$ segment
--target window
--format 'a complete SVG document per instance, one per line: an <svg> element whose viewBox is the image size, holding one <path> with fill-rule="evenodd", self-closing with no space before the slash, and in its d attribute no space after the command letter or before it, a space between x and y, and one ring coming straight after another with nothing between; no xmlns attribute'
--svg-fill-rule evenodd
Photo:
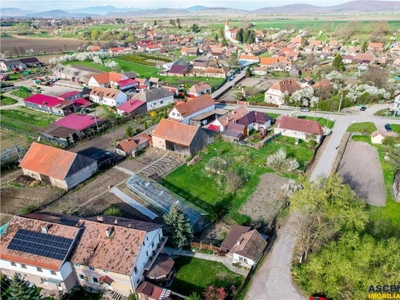
<svg viewBox="0 0 400 300"><path fill-rule="evenodd" d="M163 104L163 101L160 101L160 104Z"/></svg>
<svg viewBox="0 0 400 300"><path fill-rule="evenodd" d="M51 270L51 274L53 275L57 275L56 271Z"/></svg>
<svg viewBox="0 0 400 300"><path fill-rule="evenodd" d="M154 240L151 244L152 249L154 246Z"/></svg>
<svg viewBox="0 0 400 300"><path fill-rule="evenodd" d="M43 272L42 268L38 267L36 268L38 272Z"/></svg>
<svg viewBox="0 0 400 300"><path fill-rule="evenodd" d="M146 240L148 241L148 236L146 236Z"/></svg>
<svg viewBox="0 0 400 300"><path fill-rule="evenodd" d="M145 241L143 241L143 246L145 246Z"/></svg>
<svg viewBox="0 0 400 300"><path fill-rule="evenodd" d="M84 276L81 274L79 274L79 278L82 279L84 279Z"/></svg>
<svg viewBox="0 0 400 300"><path fill-rule="evenodd" d="M90 270L94 270L94 268L89 266L88 269Z"/></svg>
<svg viewBox="0 0 400 300"><path fill-rule="evenodd" d="M77 267L78 267L82 266L78 263L73 264Z"/></svg>
<svg viewBox="0 0 400 300"><path fill-rule="evenodd" d="M107 270L103 270L102 269L103 273L108 273L108 271Z"/></svg>
<svg viewBox="0 0 400 300"><path fill-rule="evenodd" d="M146 256L148 256L148 251L146 251Z"/></svg>
<svg viewBox="0 0 400 300"><path fill-rule="evenodd" d="M21 268L27 269L27 266L25 264L21 264Z"/></svg>
<svg viewBox="0 0 400 300"><path fill-rule="evenodd" d="M140 282L140 279L138 279L137 282L138 286Z"/></svg>
<svg viewBox="0 0 400 300"><path fill-rule="evenodd" d="M16 263L15 262L11 262L11 266L16 266Z"/></svg>
<svg viewBox="0 0 400 300"><path fill-rule="evenodd" d="M98 283L98 279L94 277L92 277L92 282L94 283Z"/></svg>
<svg viewBox="0 0 400 300"><path fill-rule="evenodd" d="M138 271L136 266L135 265L134 270L134 271L136 275Z"/></svg>
<svg viewBox="0 0 400 300"><path fill-rule="evenodd" d="M46 279L42 278L40 278L40 282L43 284L45 281L46 283Z"/></svg>

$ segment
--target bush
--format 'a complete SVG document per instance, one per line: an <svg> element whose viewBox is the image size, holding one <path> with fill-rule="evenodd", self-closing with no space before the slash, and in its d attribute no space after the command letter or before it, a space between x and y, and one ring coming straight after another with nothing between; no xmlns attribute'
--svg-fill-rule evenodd
<svg viewBox="0 0 400 300"><path fill-rule="evenodd" d="M122 216L122 214L121 210L117 207L111 207L109 208L104 211L104 215L113 216Z"/></svg>
<svg viewBox="0 0 400 300"><path fill-rule="evenodd" d="M400 144L400 137L393 136L389 136L387 137L383 140L383 144L386 145L393 145Z"/></svg>

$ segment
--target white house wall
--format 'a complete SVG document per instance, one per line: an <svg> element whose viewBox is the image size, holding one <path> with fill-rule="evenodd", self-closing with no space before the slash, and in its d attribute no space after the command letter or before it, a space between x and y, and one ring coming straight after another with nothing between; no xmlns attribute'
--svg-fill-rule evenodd
<svg viewBox="0 0 400 300"><path fill-rule="evenodd" d="M147 102L147 110L149 111L157 109L168 105L172 103L173 103L174 100L173 95L167 97L155 100L156 101Z"/></svg>
<svg viewBox="0 0 400 300"><path fill-rule="evenodd" d="M283 97L284 94L281 91L273 89L269 89L265 94L265 102L280 105L284 104Z"/></svg>

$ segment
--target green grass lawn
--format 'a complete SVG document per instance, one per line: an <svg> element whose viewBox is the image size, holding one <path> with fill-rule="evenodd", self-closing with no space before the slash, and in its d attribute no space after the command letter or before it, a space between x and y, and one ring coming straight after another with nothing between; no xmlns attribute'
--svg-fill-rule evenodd
<svg viewBox="0 0 400 300"><path fill-rule="evenodd" d="M113 58L114 61L117 62L124 71L135 71L141 77L157 77L159 73L159 69L155 67L151 66L144 65L133 62L128 61L116 58Z"/></svg>
<svg viewBox="0 0 400 300"><path fill-rule="evenodd" d="M391 124L391 125L393 132L400 133L400 125L398 124Z"/></svg>
<svg viewBox="0 0 400 300"><path fill-rule="evenodd" d="M392 188L396 171L393 165L385 159L385 153L389 150L383 145L375 144L371 144L370 137L368 136L353 136L353 140L365 142L377 148L382 169L385 184L387 193L387 197L386 206L382 207L369 206L370 217L374 224L374 231L382 232L382 234L388 234L389 236L396 233L400 236L399 230L400 226L400 203L394 201L393 193L392 192Z"/></svg>
<svg viewBox="0 0 400 300"><path fill-rule="evenodd" d="M303 119L310 120L314 120L320 123L322 127L326 126L326 127L331 129L334 125L334 121L326 119L327 118L316 117L316 118L309 116L303 117L305 116L302 116L298 117Z"/></svg>
<svg viewBox="0 0 400 300"><path fill-rule="evenodd" d="M90 61L74 61L72 62L66 62L62 64L67 65L76 66L78 65L88 67L99 70L99 71L103 71L107 72L111 71L111 69L107 67L103 66L100 65Z"/></svg>
<svg viewBox="0 0 400 300"><path fill-rule="evenodd" d="M159 76L159 77L162 81L172 85L178 85L183 84L188 88L189 88L193 85L200 82L204 82L207 83L213 87L217 86L223 82L223 78L218 78L198 77L188 77L168 76Z"/></svg>
<svg viewBox="0 0 400 300"><path fill-rule="evenodd" d="M349 126L347 130L347 132L367 132L371 133L377 130L377 129L374 123L372 122L363 122L361 123L354 123Z"/></svg>
<svg viewBox="0 0 400 300"><path fill-rule="evenodd" d="M212 285L215 287L224 287L228 293L232 284L238 289L244 281L244 277L231 271L226 267L223 264L211 261L188 257L179 257L175 259L175 268L177 269L177 273L172 285L170 288L174 291L187 296L194 292L201 294L208 286Z"/></svg>
<svg viewBox="0 0 400 300"><path fill-rule="evenodd" d="M0 93L0 106L5 106L14 104L18 102L18 101L12 98L5 96L3 95L5 94Z"/></svg>
<svg viewBox="0 0 400 300"><path fill-rule="evenodd" d="M267 157L281 148L285 149L287 153L287 157L292 157L296 158L300 165L299 169L304 170L307 163L312 157L313 153L308 147L306 143L300 143L296 146L293 138L280 137L276 140L263 147L260 149L256 149L222 141L215 142L200 153L201 159L197 164L191 166L183 165L167 176L160 183L187 200L204 209L217 219L227 214L239 223L245 223L249 221L247 217L239 215L238 211L241 206L255 190L259 182L259 176L264 173L274 171L265 166ZM227 162L227 172L231 170L236 170L241 173L245 180L243 186L233 193L226 189L224 174L218 175L205 170L207 163L215 157L221 158ZM292 173L280 174L289 177L297 177Z"/></svg>
<svg viewBox="0 0 400 300"><path fill-rule="evenodd" d="M11 94L24 99L32 95L32 92L20 91L22 90L16 89L18 90L13 90L11 93Z"/></svg>
<svg viewBox="0 0 400 300"><path fill-rule="evenodd" d="M50 117L45 113L38 112L22 107L18 109L8 110L3 110L1 113L1 121L0 119L1 124L5 126L14 128L19 131L28 133L37 131L41 128L45 127L54 122L57 117L49 115Z"/></svg>

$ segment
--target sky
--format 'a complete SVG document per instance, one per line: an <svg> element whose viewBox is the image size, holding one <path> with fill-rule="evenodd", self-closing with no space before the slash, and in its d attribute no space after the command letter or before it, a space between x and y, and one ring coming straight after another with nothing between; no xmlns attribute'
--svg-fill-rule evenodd
<svg viewBox="0 0 400 300"><path fill-rule="evenodd" d="M197 5L201 5L209 7L224 7L240 9L246 9L250 10L265 7L271 7L299 3L304 3L319 6L331 6L351 1L349 0L331 0L327 1L315 0L290 0L272 1L250 0L244 1L226 0L218 1L196 0L173 0L163 1L155 0L141 1L99 0L95 1L91 0L83 0L79 1L73 0L49 0L45 1L27 0L6 0L1 2L1 7L13 7L28 10L45 11L59 9L68 10L91 6L110 5L117 7L153 8L166 7L188 7Z"/></svg>

